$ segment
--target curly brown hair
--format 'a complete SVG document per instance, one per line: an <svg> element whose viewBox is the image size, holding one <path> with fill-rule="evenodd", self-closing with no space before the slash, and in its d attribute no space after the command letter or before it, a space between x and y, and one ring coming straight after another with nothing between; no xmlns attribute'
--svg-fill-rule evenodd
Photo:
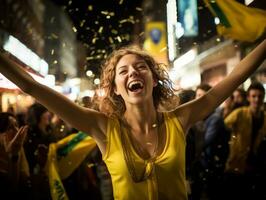
<svg viewBox="0 0 266 200"><path fill-rule="evenodd" d="M116 95L114 91L115 85L115 69L117 64L122 57L129 54L134 54L140 56L147 64L151 70L154 78L158 81L157 85L153 90L153 95L154 105L156 109L159 109L159 105L165 108L173 103L177 101L177 96L174 94L175 90L166 70L166 65L156 62L153 57L143 50L142 50L136 46L131 45L119 49L114 51L109 56L105 62L102 66L101 81L99 90L103 90L103 96L96 98L99 110L105 114L110 117L118 117L122 116L125 111L125 105L124 101L120 95Z"/></svg>

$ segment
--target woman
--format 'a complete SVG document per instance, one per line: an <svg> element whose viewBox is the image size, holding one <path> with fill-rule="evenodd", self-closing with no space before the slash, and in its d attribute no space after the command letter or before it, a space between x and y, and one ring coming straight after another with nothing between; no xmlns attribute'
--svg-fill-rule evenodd
<svg viewBox="0 0 266 200"><path fill-rule="evenodd" d="M27 134L28 128L27 126L23 126L19 129L17 121L13 114L6 112L1 112L0 115L0 181L1 195L5 196L9 196L9 199L14 199L23 196L21 195L26 195L27 184L29 177L29 168L27 160L24 152L23 145L25 138ZM24 196L25 198L28 196Z"/></svg>
<svg viewBox="0 0 266 200"><path fill-rule="evenodd" d="M170 112L160 112L156 109L162 104L167 104L168 99L172 99L173 93L165 74L150 56L143 52L133 49L122 49L114 52L105 64L101 85L105 95L99 107L101 112L79 106L62 95L35 81L17 65L1 54L0 65L0 72L17 85L25 92L33 96L42 104L77 129L90 134L95 140L103 156L112 178L115 199L187 199L185 183L185 135L187 128L198 120L203 119L229 96L260 64L265 59L266 39L251 53L235 67L231 74L200 98L182 105Z"/></svg>

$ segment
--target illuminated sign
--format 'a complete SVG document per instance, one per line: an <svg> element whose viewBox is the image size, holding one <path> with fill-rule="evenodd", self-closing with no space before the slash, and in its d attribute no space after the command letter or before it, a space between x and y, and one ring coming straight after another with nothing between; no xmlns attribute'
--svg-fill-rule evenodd
<svg viewBox="0 0 266 200"><path fill-rule="evenodd" d="M198 34L198 25L197 6L197 1L195 0L178 0L178 20L181 23L184 30L184 36L190 37L197 36Z"/></svg>

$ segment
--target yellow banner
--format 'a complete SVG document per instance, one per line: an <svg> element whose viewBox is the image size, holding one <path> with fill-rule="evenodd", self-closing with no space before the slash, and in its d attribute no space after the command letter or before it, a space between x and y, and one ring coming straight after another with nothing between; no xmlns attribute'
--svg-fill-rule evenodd
<svg viewBox="0 0 266 200"><path fill-rule="evenodd" d="M152 55L154 56L157 61L162 62L166 64L167 56L166 28L166 24L163 22L147 22L145 26L145 34L146 38L144 42L143 48L147 51Z"/></svg>

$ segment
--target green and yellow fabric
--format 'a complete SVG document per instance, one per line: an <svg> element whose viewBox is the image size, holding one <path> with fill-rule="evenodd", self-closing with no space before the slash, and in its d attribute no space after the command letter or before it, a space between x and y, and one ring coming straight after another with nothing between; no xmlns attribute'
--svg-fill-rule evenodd
<svg viewBox="0 0 266 200"><path fill-rule="evenodd" d="M49 150L46 168L49 180L51 195L53 200L68 200L68 197L64 188L63 184L61 180L65 179L73 173L74 171L94 148L96 145L95 141L91 137L84 133L80 132L79 133L70 135L56 143L49 144Z"/></svg>
<svg viewBox="0 0 266 200"><path fill-rule="evenodd" d="M259 38L265 33L266 27L266 11L261 9L254 8L248 7L239 3L234 0L204 0L206 5L214 16L219 18L220 22L217 26L217 30L218 34L222 35L227 38L235 39L240 41L253 42Z"/></svg>

